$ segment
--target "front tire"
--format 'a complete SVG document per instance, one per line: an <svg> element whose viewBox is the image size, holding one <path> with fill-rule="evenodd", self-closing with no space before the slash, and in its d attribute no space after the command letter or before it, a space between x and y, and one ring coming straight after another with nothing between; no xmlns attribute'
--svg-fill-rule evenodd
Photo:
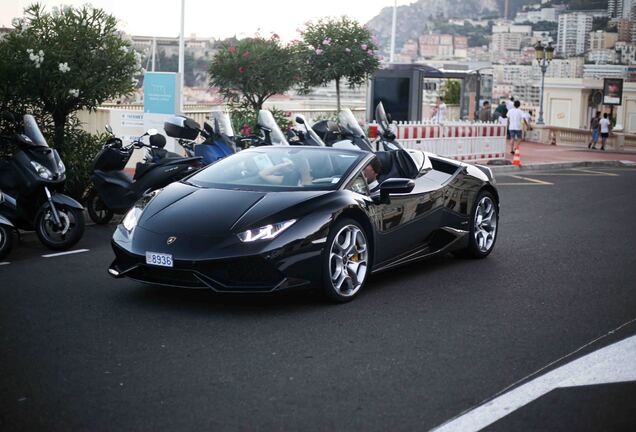
<svg viewBox="0 0 636 432"><path fill-rule="evenodd" d="M6 257L12 249L13 237L13 230L9 227L4 225L0 225L0 261Z"/></svg>
<svg viewBox="0 0 636 432"><path fill-rule="evenodd" d="M57 205L56 209L60 218L60 226L56 225L52 209L47 202L39 211L36 217L35 226L37 235L41 242L47 247L53 250L64 250L68 249L80 240L84 232L85 224L83 211L78 209L62 205Z"/></svg>
<svg viewBox="0 0 636 432"><path fill-rule="evenodd" d="M323 253L323 284L324 292L330 300L337 302L347 302L353 299L362 288L367 278L370 265L370 246L365 231L359 223L351 219L340 219L333 226L327 240L326 247Z"/></svg>
<svg viewBox="0 0 636 432"><path fill-rule="evenodd" d="M90 218L97 224L101 225L106 224L112 220L114 213L109 209L108 209L95 189L92 189L87 196L86 201L87 210Z"/></svg>
<svg viewBox="0 0 636 432"><path fill-rule="evenodd" d="M470 222L469 244L466 249L460 251L459 255L466 257L479 259L484 258L490 254L494 248L498 232L499 208L497 201L491 192L485 191L481 191L478 195L472 210Z"/></svg>

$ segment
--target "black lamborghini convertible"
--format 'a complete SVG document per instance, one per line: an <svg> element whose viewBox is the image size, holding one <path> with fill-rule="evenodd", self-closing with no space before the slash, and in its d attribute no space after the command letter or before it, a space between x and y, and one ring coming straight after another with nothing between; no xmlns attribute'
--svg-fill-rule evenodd
<svg viewBox="0 0 636 432"><path fill-rule="evenodd" d="M321 287L332 300L348 301L359 292L370 274L431 256L451 252L478 258L486 257L493 249L497 237L499 197L489 168L471 165L412 150L377 152L321 147L287 146L264 146L241 151L206 168L186 179L146 196L126 216L114 234L112 244L116 257L108 270L113 277L126 277L148 283L193 288L207 288L221 292L263 292L302 287ZM381 163L378 191L370 191L363 170L376 157Z"/></svg>

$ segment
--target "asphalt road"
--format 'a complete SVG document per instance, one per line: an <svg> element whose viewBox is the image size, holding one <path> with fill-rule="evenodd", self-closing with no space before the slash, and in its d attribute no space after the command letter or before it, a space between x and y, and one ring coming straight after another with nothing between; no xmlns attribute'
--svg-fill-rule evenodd
<svg viewBox="0 0 636 432"><path fill-rule="evenodd" d="M343 306L326 303L318 293L307 292L260 296L220 296L209 292L153 287L126 280L112 280L105 271L112 258L108 241L114 226L90 227L77 248L89 251L49 258L32 235L25 236L0 272L0 431L138 430L426 430L438 426L545 367L551 367L636 333L636 324L627 324L614 334L609 332L636 318L636 169L611 168L499 177L502 205L499 237L493 254L483 261L463 260L448 256L375 276L356 300ZM539 401L522 417L509 416L492 426L494 430L571 430L563 400L555 423L547 423L555 405ZM635 386L629 385L595 397L601 401L636 400ZM636 415L623 413L600 421L612 431L612 418L620 418L636 429ZM602 338L569 357L564 356L600 337Z"/></svg>

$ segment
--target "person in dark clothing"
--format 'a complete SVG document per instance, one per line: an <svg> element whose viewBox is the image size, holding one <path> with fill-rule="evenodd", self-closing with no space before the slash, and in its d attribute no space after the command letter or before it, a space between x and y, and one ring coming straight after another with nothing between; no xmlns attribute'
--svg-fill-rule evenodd
<svg viewBox="0 0 636 432"><path fill-rule="evenodd" d="M362 172L367 182L370 192L373 193L379 189L380 185L377 178L381 171L381 164L378 158L376 156L363 170Z"/></svg>
<svg viewBox="0 0 636 432"><path fill-rule="evenodd" d="M597 111L595 116L592 119L590 123L591 139L587 147L591 149L596 149L596 145L598 142L600 131L600 115L601 115L600 111Z"/></svg>
<svg viewBox="0 0 636 432"><path fill-rule="evenodd" d="M489 122L493 120L491 112L491 107L489 101L484 101L483 104L482 108L479 112L478 117L479 121L484 122Z"/></svg>

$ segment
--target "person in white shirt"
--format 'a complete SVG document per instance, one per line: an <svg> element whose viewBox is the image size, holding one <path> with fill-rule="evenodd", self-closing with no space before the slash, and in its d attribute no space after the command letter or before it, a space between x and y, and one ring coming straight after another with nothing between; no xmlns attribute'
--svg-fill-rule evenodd
<svg viewBox="0 0 636 432"><path fill-rule="evenodd" d="M515 98L511 96L509 100L510 101L506 101L506 106L507 110L512 110L514 107Z"/></svg>
<svg viewBox="0 0 636 432"><path fill-rule="evenodd" d="M605 150L605 145L611 129L611 123L608 117L608 113L604 113L602 118L599 123L600 128L601 140L601 150Z"/></svg>
<svg viewBox="0 0 636 432"><path fill-rule="evenodd" d="M445 114L447 106L444 102L444 101L443 97L439 96L437 102L437 110L435 115L435 119L437 123L443 123L445 119Z"/></svg>
<svg viewBox="0 0 636 432"><path fill-rule="evenodd" d="M519 109L520 105L520 101L515 101L512 109L508 110L507 114L508 122L508 130L510 134L511 142L511 153L514 154L516 149L517 149L522 137L522 125L526 122L525 117L525 113Z"/></svg>

